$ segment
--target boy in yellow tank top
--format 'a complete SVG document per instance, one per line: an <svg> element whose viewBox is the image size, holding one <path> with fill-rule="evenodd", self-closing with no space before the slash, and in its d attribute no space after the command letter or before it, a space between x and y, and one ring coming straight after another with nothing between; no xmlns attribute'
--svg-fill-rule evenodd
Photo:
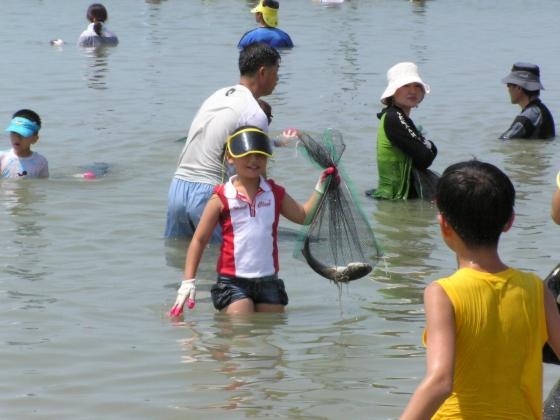
<svg viewBox="0 0 560 420"><path fill-rule="evenodd" d="M438 219L443 240L456 255L459 269L449 277L440 279L427 286L424 293L426 328L424 334L427 362L426 374L414 393L400 420L422 419L542 419L542 347L547 340L556 354L560 354L560 317L554 297L538 276L509 267L501 259L498 252L498 244L501 233L510 229L514 219L515 190L509 178L496 166L475 160L453 164L446 169L438 183L436 201L439 212Z"/></svg>

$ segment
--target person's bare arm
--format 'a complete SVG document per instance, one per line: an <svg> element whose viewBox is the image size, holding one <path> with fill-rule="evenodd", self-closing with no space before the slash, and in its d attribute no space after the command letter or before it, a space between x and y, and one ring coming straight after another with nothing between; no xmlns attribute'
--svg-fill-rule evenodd
<svg viewBox="0 0 560 420"><path fill-rule="evenodd" d="M191 279L195 278L203 252L207 245L218 222L222 204L218 196L213 194L206 205L198 225L193 236L187 251L185 263L184 276L185 279Z"/></svg>
<svg viewBox="0 0 560 420"><path fill-rule="evenodd" d="M427 324L426 329L427 333L426 374L414 393L400 419L401 420L417 420L430 419L444 401L452 393L455 358L455 340L456 336L454 311L451 302L442 287L436 283L432 283L426 287L424 295L424 304Z"/></svg>
<svg viewBox="0 0 560 420"><path fill-rule="evenodd" d="M554 351L558 358L560 358L560 313L558 309L556 301L551 291L545 285L544 290L544 298L548 337L548 344Z"/></svg>
<svg viewBox="0 0 560 420"><path fill-rule="evenodd" d="M305 204L301 204L296 201L286 192L280 210L282 215L291 221L300 224L307 224L311 222L312 216L320 202L329 184L334 182L337 186L340 180L336 167L329 167L322 172L312 193Z"/></svg>
<svg viewBox="0 0 560 420"><path fill-rule="evenodd" d="M556 224L560 224L560 188L555 191L552 199L551 214L552 219Z"/></svg>
<svg viewBox="0 0 560 420"><path fill-rule="evenodd" d="M287 193L285 194L280 211L282 215L292 222L300 224L308 223L312 220L310 216L314 212L320 201L323 195L314 190L307 202L303 205L295 200Z"/></svg>

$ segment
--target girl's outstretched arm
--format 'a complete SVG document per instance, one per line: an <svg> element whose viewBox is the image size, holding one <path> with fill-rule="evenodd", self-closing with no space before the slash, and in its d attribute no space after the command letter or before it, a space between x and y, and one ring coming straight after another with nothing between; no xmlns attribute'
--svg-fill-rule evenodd
<svg viewBox="0 0 560 420"><path fill-rule="evenodd" d="M301 204L296 201L286 192L280 210L281 214L289 220L296 223L301 224L310 223L311 219L310 215L315 211L327 187L329 182L341 182L336 167L329 167L322 172L312 193L305 204Z"/></svg>

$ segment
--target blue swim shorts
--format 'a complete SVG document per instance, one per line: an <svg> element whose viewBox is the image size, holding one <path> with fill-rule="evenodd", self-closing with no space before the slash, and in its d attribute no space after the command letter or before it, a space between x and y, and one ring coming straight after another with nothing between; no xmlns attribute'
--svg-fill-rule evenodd
<svg viewBox="0 0 560 420"><path fill-rule="evenodd" d="M251 279L235 277L218 276L217 283L211 287L211 293L213 305L217 310L221 310L237 300L249 298L256 304L262 303L271 304L279 304L285 306L288 304L288 298L283 280L274 275L273 276Z"/></svg>
<svg viewBox="0 0 560 420"><path fill-rule="evenodd" d="M167 218L164 238L185 238L192 237L206 205L214 190L214 186L210 184L185 181L174 177L171 183L168 194L168 201ZM211 242L216 243L221 242L221 227L217 226L211 238Z"/></svg>

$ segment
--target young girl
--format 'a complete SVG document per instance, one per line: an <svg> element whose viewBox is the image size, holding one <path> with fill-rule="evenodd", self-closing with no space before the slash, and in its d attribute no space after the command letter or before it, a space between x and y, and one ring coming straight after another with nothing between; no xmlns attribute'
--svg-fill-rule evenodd
<svg viewBox="0 0 560 420"><path fill-rule="evenodd" d="M185 264L184 279L178 291L177 300L169 313L172 317L181 315L185 301L190 310L194 305L197 270L204 250L208 243L217 224L220 223L222 230L221 252L217 264L218 280L211 290L213 304L216 309L228 314L260 312L283 312L288 300L283 281L277 277L279 269L277 239L278 224L280 214L295 223L301 224L311 221L309 215L314 211L325 189L329 175L337 179L337 168L327 168L322 174L310 198L302 205L294 200L284 189L273 181L265 179L261 174L265 173L268 158L272 156L271 142L266 134L255 126L245 126L238 129L226 140L226 161L235 167L237 174L231 177L226 184L216 186L212 195L206 206L188 249Z"/></svg>
<svg viewBox="0 0 560 420"><path fill-rule="evenodd" d="M106 9L102 4L94 3L89 6L86 17L91 22L86 30L81 33L78 42L78 46L87 47L113 46L118 44L118 39L116 35L107 29L104 25L105 22L108 18L108 14Z"/></svg>
<svg viewBox="0 0 560 420"><path fill-rule="evenodd" d="M380 122L377 137L377 160L379 180L377 189L365 193L379 199L388 199L393 200L422 197L421 191L417 191L413 182L414 170L424 171L431 165L437 154L437 149L433 142L425 138L410 118L412 108L417 107L430 90L429 85L423 82L418 73L417 66L409 61L397 64L389 69L387 73L388 85L381 97L381 101L386 107L378 115Z"/></svg>

